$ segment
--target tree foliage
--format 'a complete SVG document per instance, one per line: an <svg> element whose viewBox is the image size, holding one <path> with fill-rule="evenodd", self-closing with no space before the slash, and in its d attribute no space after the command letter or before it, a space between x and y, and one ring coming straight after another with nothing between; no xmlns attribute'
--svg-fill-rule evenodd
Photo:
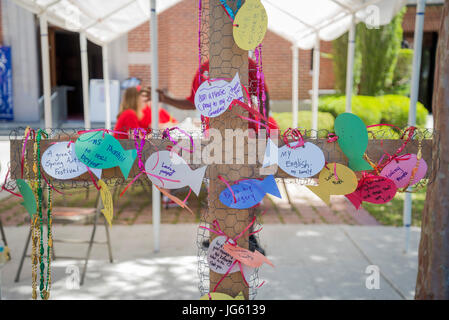
<svg viewBox="0 0 449 320"><path fill-rule="evenodd" d="M374 96L393 92L391 89L395 82L395 70L400 52L403 35L402 22L405 8L400 13L396 15L390 23L377 29L371 28L367 28L364 23L358 23L356 30L356 44L354 70L354 93L364 95ZM348 33L346 33L339 38L333 41L333 60L336 89L342 93L345 93L346 79L347 49Z"/></svg>

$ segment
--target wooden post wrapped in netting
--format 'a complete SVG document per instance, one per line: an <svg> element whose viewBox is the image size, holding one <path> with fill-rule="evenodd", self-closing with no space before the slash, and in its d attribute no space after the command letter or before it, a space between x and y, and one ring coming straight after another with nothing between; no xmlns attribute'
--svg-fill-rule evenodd
<svg viewBox="0 0 449 320"><path fill-rule="evenodd" d="M209 68L210 78L233 78L238 71L242 85L247 86L248 82L248 52L241 49L235 44L232 33L233 29L232 22L226 14L219 0L210 0L209 7L210 12L209 23L209 58L210 64ZM234 145L233 164L219 165L213 165L209 170L210 187L209 192L207 222L211 222L215 219L219 222L222 229L229 237L235 237L250 223L250 210L231 209L223 205L219 200L219 195L225 186L218 178L218 175L231 182L254 176L248 165L235 163L236 148L244 148L246 160L248 149L243 145L238 146ZM215 118L210 118L210 128L219 130L224 141L226 129L240 129L244 131L248 129L248 122L238 117L237 113L244 113L241 109L234 108ZM221 283L217 291L233 296L243 292L246 299L248 299L248 289L245 285L240 271L227 276ZM210 271L210 291L212 291L223 275ZM240 247L248 249L248 237L240 237L237 243ZM223 148L223 159L225 159L225 148ZM211 234L211 241L215 238L215 234ZM245 145L249 142L245 138Z"/></svg>

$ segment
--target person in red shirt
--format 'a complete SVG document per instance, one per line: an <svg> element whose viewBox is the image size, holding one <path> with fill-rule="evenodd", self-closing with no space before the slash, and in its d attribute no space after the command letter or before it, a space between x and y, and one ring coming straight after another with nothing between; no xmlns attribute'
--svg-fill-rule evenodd
<svg viewBox="0 0 449 320"><path fill-rule="evenodd" d="M196 73L193 79L190 96L183 99L178 99L168 95L165 90L158 89L159 96L159 100L163 103L169 104L180 109L195 109L194 100L195 94L201 83L207 79L209 75L209 61L206 61ZM248 57L249 81L249 85L248 90L251 95L256 95L259 82L259 112L264 116L264 107L262 101L262 88L263 88L266 96L265 107L265 116L269 116L269 98L267 86L265 82L263 87L261 81L258 82L257 75L257 65L255 61L249 58ZM279 129L279 128L274 118L268 117L270 129ZM257 124L249 121L249 128L256 128ZM202 116L204 119L208 128L208 118ZM202 73L200 78L199 73L200 69ZM251 119L253 118L250 114Z"/></svg>
<svg viewBox="0 0 449 320"><path fill-rule="evenodd" d="M145 88L143 89L139 87L131 87L126 89L123 95L122 101L120 105L120 109L114 131L127 132L132 129L138 128L142 128L149 131L151 127L151 108L148 104L151 96L151 90ZM172 117L166 110L159 108L159 124L174 124L178 121ZM114 133L114 136L119 139L124 139L128 138L127 135L123 134Z"/></svg>

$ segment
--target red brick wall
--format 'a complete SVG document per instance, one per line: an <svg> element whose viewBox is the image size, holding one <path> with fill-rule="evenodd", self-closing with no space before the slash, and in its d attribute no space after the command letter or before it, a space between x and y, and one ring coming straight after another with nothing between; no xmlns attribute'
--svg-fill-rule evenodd
<svg viewBox="0 0 449 320"><path fill-rule="evenodd" d="M190 95L191 85L194 75L198 67L198 47L197 43L198 27L198 1L192 0L185 0L158 16L159 40L159 87L168 89L170 93L178 97L185 97ZM268 31L263 43L263 66L268 87L270 91L270 98L276 100L286 100L291 99L292 87L292 58L291 43L272 32ZM312 83L310 71L311 59L311 51L300 50L300 76L299 81L300 99L306 99L310 97L308 92L311 88ZM128 35L128 52L143 52L150 51L149 40L149 24L145 23L132 31ZM321 57L320 88L332 89L334 85L334 79L332 67L332 61ZM129 69L129 76L135 76L143 79L145 85L150 85L150 65L134 65L130 64ZM328 53L331 49L331 43L322 42L322 51Z"/></svg>
<svg viewBox="0 0 449 320"><path fill-rule="evenodd" d="M185 97L189 95L193 77L198 67L198 49L197 45L198 17L198 0L185 0L158 16L159 40L159 79L160 87L167 89L174 95L178 97ZM292 84L292 54L290 42L273 33L268 31L263 43L263 66L271 100L291 100ZM300 99L310 99L309 91L312 87L311 62L312 55L310 50L299 50L299 83ZM128 52L143 52L150 51L149 38L149 24L145 23L132 31L128 35ZM320 78L320 89L334 89L334 77L331 59L321 57ZM424 31L438 31L441 17L441 6L428 6L426 10ZM415 19L416 7L408 7L403 23L404 35L412 44ZM129 76L136 76L143 79L145 85L150 85L150 65L129 65ZM332 49L332 42L321 42L321 52L330 53Z"/></svg>
<svg viewBox="0 0 449 320"><path fill-rule="evenodd" d="M424 22L424 32L431 32L433 31L438 32L440 26L442 10L443 6L439 5L433 5L431 6L426 6ZM403 27L404 33L413 33L415 28L416 6L409 6L405 14L402 25Z"/></svg>

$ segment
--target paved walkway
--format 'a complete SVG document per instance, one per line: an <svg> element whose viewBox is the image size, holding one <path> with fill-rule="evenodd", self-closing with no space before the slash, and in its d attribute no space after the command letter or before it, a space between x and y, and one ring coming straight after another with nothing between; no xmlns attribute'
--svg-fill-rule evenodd
<svg viewBox="0 0 449 320"><path fill-rule="evenodd" d="M269 195L264 199L261 209L265 213L260 220L264 224L336 224L359 225L380 225L365 209L356 210L344 196L332 196L331 207L329 207L306 187L290 183L279 182L278 186L282 195L282 199ZM133 190L128 190L124 197L120 198L116 202L114 210L114 224L121 225L143 224L152 223L151 195L142 188L137 187ZM193 194L189 200L189 205L195 214L191 215L185 210L178 208L163 208L161 216L162 223L176 224L181 223L198 223L207 203L205 191L202 191L200 200ZM94 207L97 190L91 189L88 194L83 189L75 191L68 191L72 195L63 197L54 192L54 210L58 212L58 207ZM24 220L27 214L24 207L20 205L21 199L14 197L10 197L2 200L0 207L0 217L4 225L19 226L24 224ZM182 193L179 198L185 198Z"/></svg>
<svg viewBox="0 0 449 320"><path fill-rule="evenodd" d="M267 282L259 289L256 299L413 299L417 270L417 251L420 233L418 228L412 228L410 253L404 254L402 250L404 243L402 228L378 226L296 225L266 224L260 235L260 240L275 268L265 265L259 269L259 278ZM200 295L198 290L199 278L197 272L197 224L184 224L170 225L166 224L161 226L161 253L153 253L153 230L151 225L113 226L111 232L115 263L109 264L106 247L99 245L94 246L84 286L79 289L73 289L73 284L70 280L77 268L82 269L81 261L57 259L52 265L52 299L197 299ZM14 259L3 268L3 294L5 299L31 299L31 268L29 257L25 263L20 283L13 283L13 280L29 227L6 227L6 231ZM55 226L54 231L55 236L88 238L91 226ZM57 255L68 255L83 256L87 250L85 245L57 244L55 248ZM366 285L368 274L366 270L369 265L377 265L379 272L379 289L368 289ZM101 227L96 240L104 240L105 231Z"/></svg>

